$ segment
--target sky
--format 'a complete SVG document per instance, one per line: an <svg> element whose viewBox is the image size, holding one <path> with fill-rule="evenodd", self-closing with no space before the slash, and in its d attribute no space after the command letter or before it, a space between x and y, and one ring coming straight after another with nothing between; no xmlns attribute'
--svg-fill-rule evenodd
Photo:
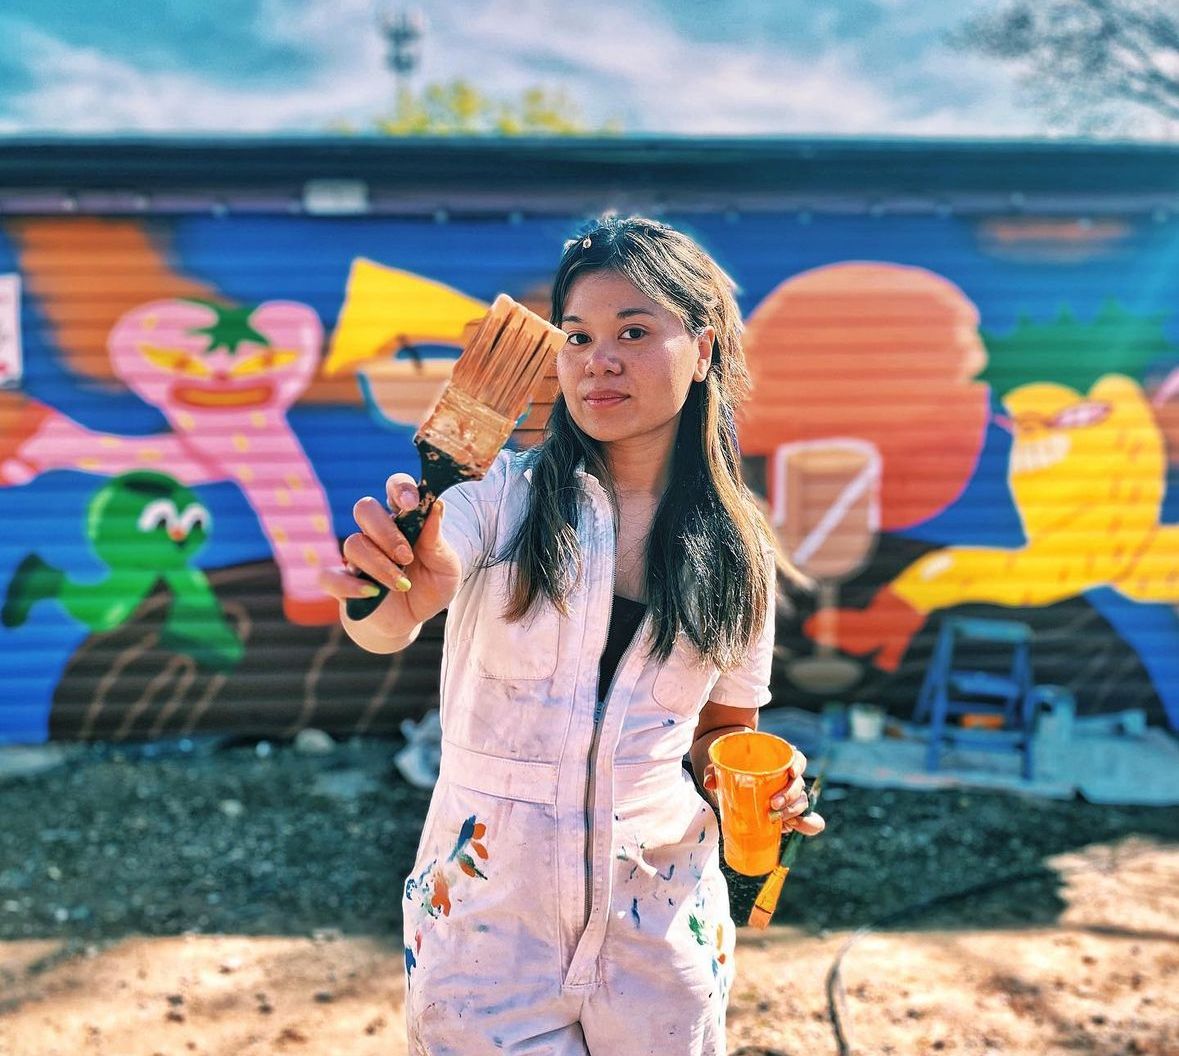
<svg viewBox="0 0 1179 1056"><path fill-rule="evenodd" d="M514 98L535 84L564 91L592 127L615 119L627 133L997 137L1058 135L1021 96L1014 71L949 48L943 34L997 0L592 0L434 0L419 4L429 23L416 84L466 78L495 97ZM378 25L381 12L395 8L375 0L100 0L5 0L0 10L0 134L316 134L344 125L363 132L391 110L395 87Z"/></svg>

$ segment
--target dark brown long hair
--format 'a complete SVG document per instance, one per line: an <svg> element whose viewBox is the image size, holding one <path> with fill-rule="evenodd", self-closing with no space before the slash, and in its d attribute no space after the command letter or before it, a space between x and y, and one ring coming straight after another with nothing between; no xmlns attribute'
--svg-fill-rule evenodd
<svg viewBox="0 0 1179 1056"><path fill-rule="evenodd" d="M743 326L734 296L735 283L693 239L658 220L605 214L566 243L552 287L551 321L558 326L574 279L590 271L613 271L681 319L689 333L698 334L710 324L715 332L710 369L702 382L693 381L683 407L671 459L668 485L656 509L647 546L646 593L655 631L651 654L665 660L682 630L701 655L724 671L743 660L774 610L767 611L765 551L772 549L777 570L800 585L807 582L784 555L758 499L743 482L735 415L751 387L741 342ZM617 497L601 445L575 425L562 394L557 395L543 438L526 456L533 472L526 515L496 561L515 562L505 619L519 620L542 593L567 615L566 596L583 569L576 533L579 497L575 470L581 461L611 495L617 529Z"/></svg>

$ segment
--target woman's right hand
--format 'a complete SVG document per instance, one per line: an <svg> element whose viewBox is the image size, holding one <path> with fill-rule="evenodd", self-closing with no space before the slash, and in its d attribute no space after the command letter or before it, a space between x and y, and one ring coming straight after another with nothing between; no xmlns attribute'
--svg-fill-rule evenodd
<svg viewBox="0 0 1179 1056"><path fill-rule="evenodd" d="M370 495L359 499L352 512L360 531L347 536L343 544L344 568L322 570L318 581L323 590L341 600L375 596L376 587L355 574L359 569L390 589L377 609L363 620L365 626L392 637L404 636L448 606L461 584L461 564L457 552L442 538L441 525L444 514L444 500L439 498L432 504L413 549L388 510L400 513L418 506L420 499L417 481L408 473L395 473L386 480L387 508Z"/></svg>

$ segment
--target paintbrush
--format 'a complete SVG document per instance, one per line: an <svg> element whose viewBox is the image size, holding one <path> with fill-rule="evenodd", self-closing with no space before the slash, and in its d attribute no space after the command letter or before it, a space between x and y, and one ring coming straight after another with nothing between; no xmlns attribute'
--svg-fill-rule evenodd
<svg viewBox="0 0 1179 1056"><path fill-rule="evenodd" d="M547 366L568 338L566 333L505 294L499 294L485 314L454 365L452 375L434 409L412 438L421 459L418 506L398 514L395 523L413 547L434 501L446 488L465 480L482 479L516 427L517 420L530 403ZM347 617L359 621L374 612L390 589L359 569L356 575L376 585L381 592L373 597L346 600Z"/></svg>
<svg viewBox="0 0 1179 1056"><path fill-rule="evenodd" d="M804 837L797 829L792 829L785 840L779 864L765 879L749 915L748 924L751 928L764 929L768 926L777 907L783 886L801 848ZM811 813L818 801L824 775L820 773L808 791L808 807L803 816Z"/></svg>

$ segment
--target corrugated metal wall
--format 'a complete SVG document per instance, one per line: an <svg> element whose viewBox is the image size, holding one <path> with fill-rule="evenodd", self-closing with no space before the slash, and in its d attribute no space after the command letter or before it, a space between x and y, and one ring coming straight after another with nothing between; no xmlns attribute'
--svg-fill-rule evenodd
<svg viewBox="0 0 1179 1056"><path fill-rule="evenodd" d="M352 529L351 506L362 494L380 494L388 472L418 468L410 437L442 385L469 323L501 289L546 314L550 274L579 214L331 218L229 211L228 215L25 215L0 224L0 342L11 382L0 391L0 743L62 738L134 738L228 729L280 737L309 724L335 732L388 732L436 702L441 621L404 653L382 658L359 651L337 627L335 603L317 593L315 573ZM1160 214L956 212L952 202L936 212L696 209L663 217L699 238L738 282L756 391L740 434L750 479L766 497L785 541L824 588L780 618L775 700L811 708L829 699L873 699L907 716L943 618L963 613L1018 619L1033 627L1036 679L1070 686L1083 713L1142 706L1155 722L1179 716L1179 501L1174 483L1179 455L1179 225ZM512 442L532 443L548 411L541 400Z"/></svg>

